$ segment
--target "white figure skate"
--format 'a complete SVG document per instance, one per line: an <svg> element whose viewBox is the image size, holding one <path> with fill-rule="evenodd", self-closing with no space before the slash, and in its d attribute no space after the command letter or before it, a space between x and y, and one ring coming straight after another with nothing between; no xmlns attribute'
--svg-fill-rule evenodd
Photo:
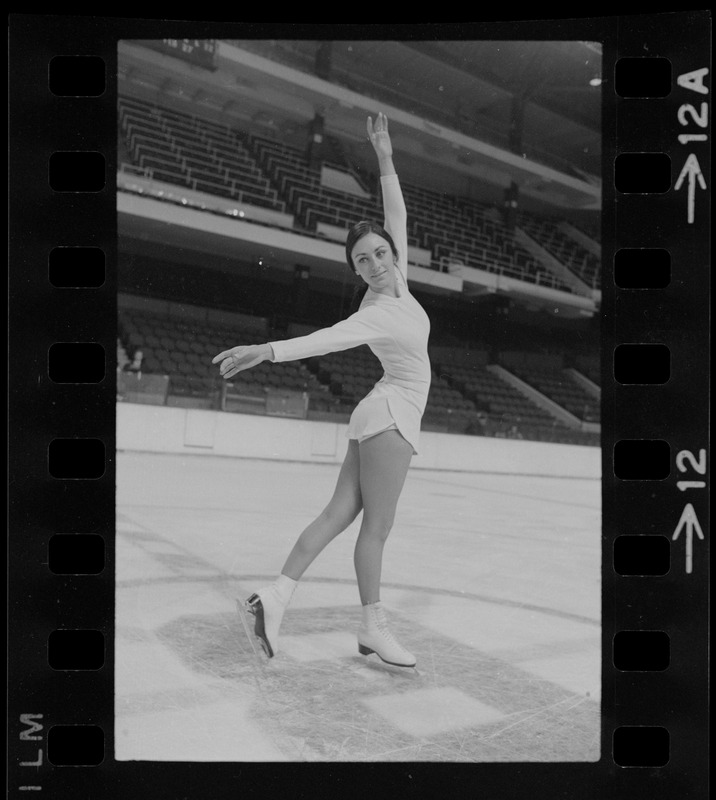
<svg viewBox="0 0 716 800"><path fill-rule="evenodd" d="M399 644L389 629L383 606L379 602L362 606L362 623L357 634L359 654L368 655L374 653L384 662L395 666L415 668L416 664L416 657Z"/></svg>

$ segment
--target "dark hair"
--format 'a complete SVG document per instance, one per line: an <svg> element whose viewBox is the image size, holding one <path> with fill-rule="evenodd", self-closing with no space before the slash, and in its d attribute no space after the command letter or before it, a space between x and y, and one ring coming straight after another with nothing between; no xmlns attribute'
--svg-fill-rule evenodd
<svg viewBox="0 0 716 800"><path fill-rule="evenodd" d="M388 241L394 256L398 259L398 252L391 236L380 224L374 221L366 221L364 220L357 223L349 230L345 246L346 260L348 265L352 272L356 273L352 258L352 251L356 243L364 236L370 233L377 234Z"/></svg>
<svg viewBox="0 0 716 800"><path fill-rule="evenodd" d="M366 221L364 220L357 223L349 230L345 246L346 261L349 268L353 274L357 274L352 258L352 251L356 243L364 236L370 233L374 233L385 239L389 244L396 259L398 258L398 252L393 240L389 233L385 230L383 226L374 221ZM349 307L351 313L357 311L361 301L366 293L368 288L366 284L357 284L354 290Z"/></svg>

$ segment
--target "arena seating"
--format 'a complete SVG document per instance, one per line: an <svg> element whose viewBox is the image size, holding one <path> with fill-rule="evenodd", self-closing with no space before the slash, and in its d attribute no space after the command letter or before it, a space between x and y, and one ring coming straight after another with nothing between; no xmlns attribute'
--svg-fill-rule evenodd
<svg viewBox="0 0 716 800"><path fill-rule="evenodd" d="M575 366L579 372L597 387L600 385L600 366L598 358L593 356L591 357L581 356L577 355L574 359Z"/></svg>
<svg viewBox="0 0 716 800"><path fill-rule="evenodd" d="M219 391L222 383L217 366L211 363L213 357L231 345L267 342L268 334L259 332L254 326L244 328L234 325L209 324L181 318L174 315L164 315L143 311L120 309L120 333L124 347L132 351L138 348L144 353L143 370L149 373L170 375L170 394L206 397ZM235 380L237 387L248 394L261 395L268 386L299 391L323 391L313 374L297 361L283 364L261 364Z"/></svg>
<svg viewBox="0 0 716 800"><path fill-rule="evenodd" d="M149 177L210 194L284 212L285 206L244 147L241 141L231 129L192 115L183 114L142 101L125 97L119 97L119 124L124 146L134 166L142 168Z"/></svg>
<svg viewBox="0 0 716 800"><path fill-rule="evenodd" d="M436 268L449 269L462 265L504 275L532 283L537 283L566 291L572 291L569 286L536 260L516 242L493 209L471 200L455 198L424 188L404 183L403 188L407 204L411 211L410 222L419 246L431 250Z"/></svg>
<svg viewBox="0 0 716 800"><path fill-rule="evenodd" d="M543 367L537 368L524 366L517 369L513 367L512 371L520 378L557 403L582 421L589 422L599 422L599 406L598 401L580 386L565 369Z"/></svg>
<svg viewBox="0 0 716 800"><path fill-rule="evenodd" d="M571 287L550 272L514 241L500 221L491 217L488 208L475 202L460 200L402 181L402 187L409 209L409 245L431 250L434 269L446 270L459 264L571 291ZM282 142L254 134L246 137L247 146L256 156L303 228L313 232L319 222L346 229L362 219L375 218L381 201L374 194L367 198L361 198L321 186L319 169L308 166L305 153Z"/></svg>
<svg viewBox="0 0 716 800"><path fill-rule="evenodd" d="M548 219L539 219L532 215L520 212L518 225L533 238L546 250L591 288L598 289L600 285L600 266L598 258L560 231L556 221Z"/></svg>
<svg viewBox="0 0 716 800"><path fill-rule="evenodd" d="M195 401L217 407L223 381L211 359L232 343L251 344L282 337L267 328L264 320L254 320L245 325L198 320L196 314L171 313L120 306L118 352L143 351L142 370L148 374L169 375L169 402L185 404ZM598 444L598 434L572 429L538 406L502 378L489 370L486 355L470 365L459 363L460 350L456 350L455 360L448 358L443 351L439 360L433 359L432 383L423 421L425 428L468 434L590 444ZM233 394L247 397L264 398L269 390L288 390L309 393L309 410L314 418L331 417L345 421L357 403L383 375L378 360L366 346L295 362L261 364L231 380ZM585 407L569 406L572 402L579 404L585 396L567 373L562 372L557 387L543 384L547 371L543 370L531 375L533 385L585 421L598 421L598 409L592 400L589 417L582 413ZM518 374L513 364L509 369Z"/></svg>
<svg viewBox="0 0 716 800"><path fill-rule="evenodd" d="M571 223L575 228L590 238L599 245L601 242L601 232L599 223L596 219L590 222L584 219L577 220L579 221L572 220Z"/></svg>
<svg viewBox="0 0 716 800"><path fill-rule="evenodd" d="M462 367L453 365L443 365L441 371L452 386L460 391L475 404L475 408L493 418L509 424L510 429L515 424L521 429L529 428L535 430L546 429L550 430L559 426L558 420L537 406L512 386L483 366Z"/></svg>
<svg viewBox="0 0 716 800"><path fill-rule="evenodd" d="M126 166L156 179L210 194L293 214L295 229L316 236L319 222L345 229L361 219L376 218L380 203L375 187L363 198L321 185L320 168L310 166L305 151L264 135L234 130L198 116L181 113L140 100L122 96L119 100L119 120L122 148L132 163ZM403 189L409 209L409 244L431 251L431 268L446 271L466 266L569 292L574 288L523 248L501 221L494 208L404 182ZM598 260L560 233L551 221L540 222L522 214L521 223L549 251L590 286L598 283Z"/></svg>

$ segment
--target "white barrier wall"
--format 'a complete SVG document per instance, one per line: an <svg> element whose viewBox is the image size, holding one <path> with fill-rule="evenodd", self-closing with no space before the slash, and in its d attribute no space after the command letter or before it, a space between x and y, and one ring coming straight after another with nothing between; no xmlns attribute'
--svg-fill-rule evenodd
<svg viewBox="0 0 716 800"><path fill-rule="evenodd" d="M333 423L221 412L208 410L146 405L121 402L117 404L116 446L118 450L164 453L216 455L220 456L325 463L341 463L347 447L346 425ZM601 475L601 450L595 447L426 432L421 433L421 453L413 458L411 468L599 479Z"/></svg>

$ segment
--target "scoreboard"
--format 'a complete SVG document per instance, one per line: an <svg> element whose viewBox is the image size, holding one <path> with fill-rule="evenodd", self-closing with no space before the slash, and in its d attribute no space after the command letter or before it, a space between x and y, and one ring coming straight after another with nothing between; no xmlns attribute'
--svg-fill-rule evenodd
<svg viewBox="0 0 716 800"><path fill-rule="evenodd" d="M210 39L163 39L159 40L145 40L143 44L162 53L176 57L195 65L211 70L215 70L216 40Z"/></svg>

